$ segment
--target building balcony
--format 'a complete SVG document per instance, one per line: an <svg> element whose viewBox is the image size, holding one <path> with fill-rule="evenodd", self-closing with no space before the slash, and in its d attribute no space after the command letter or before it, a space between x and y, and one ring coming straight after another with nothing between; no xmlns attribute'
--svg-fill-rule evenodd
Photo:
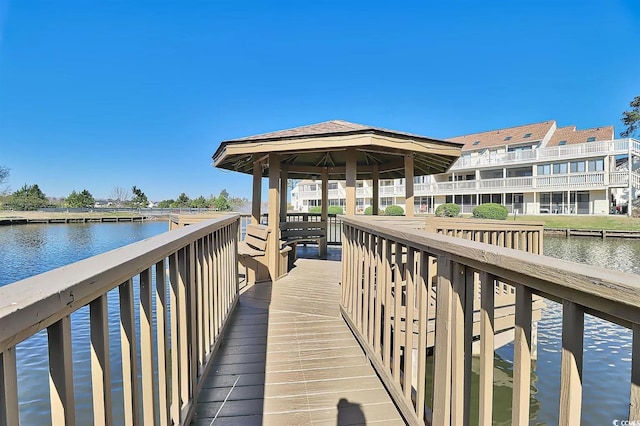
<svg viewBox="0 0 640 426"><path fill-rule="evenodd" d="M482 154L474 157L464 156L459 158L450 169L452 171L511 165L526 163L547 162L551 161L593 157L594 156L619 155L628 153L630 149L634 155L640 155L640 142L633 139L618 139L620 140L605 141L562 146L543 148L527 151Z"/></svg>

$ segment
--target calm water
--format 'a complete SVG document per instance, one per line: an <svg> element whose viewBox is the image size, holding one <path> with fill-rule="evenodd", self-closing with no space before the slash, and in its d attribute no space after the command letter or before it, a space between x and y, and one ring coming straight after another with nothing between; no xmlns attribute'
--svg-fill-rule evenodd
<svg viewBox="0 0 640 426"><path fill-rule="evenodd" d="M26 225L0 228L0 286L134 242L165 232L168 227L167 222L150 222L146 223L45 225ZM586 329L583 380L583 424L608 425L615 419L626 419L628 411L631 351L631 336L630 331L587 315L585 322ZM558 420L561 332L562 306L548 301L538 328L538 358L532 376L533 393L531 403L532 424L556 425ZM19 396L21 403L21 422L28 425L50 423L48 400L48 364L46 352L46 333L42 332L18 345ZM605 242L595 239L566 239L545 237L545 250L547 255L633 273L640 274L640 242L609 239ZM77 413L80 424L91 424L91 409L89 363L88 309L84 308L72 315L74 371L76 379ZM495 424L510 425L513 344L497 350L495 378ZM109 296L111 332L110 343L115 348L120 346L117 324L117 293L111 292ZM118 412L122 407L120 360L115 356L112 360L112 372L114 380L114 402Z"/></svg>
<svg viewBox="0 0 640 426"><path fill-rule="evenodd" d="M25 225L0 227L0 286L4 285L159 234L168 230L167 222L148 222L142 223L43 225ZM51 423L48 398L49 386L48 379L47 334L44 330L19 344L16 349L18 364L18 387L21 423L25 425L42 425ZM90 379L90 351L88 308L84 307L71 315L73 331L73 352L76 404L77 424L92 424L92 409ZM121 361L114 350L111 362L115 407L114 420L116 425L122 413L122 387ZM111 348L120 347L117 306L118 302L117 291L111 291L108 296Z"/></svg>

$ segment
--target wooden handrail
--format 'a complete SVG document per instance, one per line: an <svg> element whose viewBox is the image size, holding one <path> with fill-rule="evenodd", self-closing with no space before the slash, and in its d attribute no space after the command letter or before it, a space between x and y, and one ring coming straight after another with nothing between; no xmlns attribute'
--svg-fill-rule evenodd
<svg viewBox="0 0 640 426"><path fill-rule="evenodd" d="M163 424L187 424L192 417L198 393L238 297L237 242L239 215L233 214L185 227L53 270L0 288L0 425L17 424L18 416L17 378L15 346L41 330L47 329L49 356L51 412L52 424L76 424L71 345L72 337L70 314L85 306L89 306L92 359L91 363L94 423L115 423L113 416L110 357L114 352L119 352L122 360L124 418L117 420L126 424L152 422L155 417ZM119 292L119 310L121 337L121 348L110 347L107 311L107 293L117 288ZM139 312L140 331L136 331L135 312ZM139 302L134 302L134 294L139 294ZM155 319L152 307L155 297ZM154 370L158 379L154 386Z"/></svg>
<svg viewBox="0 0 640 426"><path fill-rule="evenodd" d="M371 218L343 217L343 270L341 311L410 424L466 424L470 414L471 340L473 324L473 295L480 289L481 386L486 392L493 384L494 290L496 282L504 282L515 287L513 424L528 423L532 348L532 310L535 297L540 296L563 303L563 344L559 417L562 424L579 424L582 387L582 340L584 336L584 314L588 313L632 329L635 341L640 338L640 284L634 275L556 259L523 251L388 224ZM428 331L425 322L434 308L436 316L433 389L424 389L426 371L424 346ZM640 405L635 403L640 395L640 345L634 345L632 364L630 420L640 420ZM491 424L492 394L488 390L480 399L480 424ZM411 353L410 333L402 333L402 321L413 322L420 345ZM433 282L437 290L435 307L430 305L428 296ZM396 312L405 309L407 318L391 317L391 304Z"/></svg>

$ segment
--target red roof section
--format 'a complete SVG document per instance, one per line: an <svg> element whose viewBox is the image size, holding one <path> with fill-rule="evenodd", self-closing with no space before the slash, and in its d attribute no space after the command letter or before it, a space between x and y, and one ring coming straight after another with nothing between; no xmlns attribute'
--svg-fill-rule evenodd
<svg viewBox="0 0 640 426"><path fill-rule="evenodd" d="M559 146L561 141L565 142L561 145L568 145L589 142L589 138L596 138L592 141L599 141L614 140L614 126L607 126L581 130L576 130L576 126L566 126L568 127L557 128L546 146L550 147L555 146Z"/></svg>
<svg viewBox="0 0 640 426"><path fill-rule="evenodd" d="M463 151L480 149L515 144L520 144L526 142L539 142L546 136L555 124L555 120L548 121L525 125L460 136L446 139L446 140L454 142L464 143Z"/></svg>

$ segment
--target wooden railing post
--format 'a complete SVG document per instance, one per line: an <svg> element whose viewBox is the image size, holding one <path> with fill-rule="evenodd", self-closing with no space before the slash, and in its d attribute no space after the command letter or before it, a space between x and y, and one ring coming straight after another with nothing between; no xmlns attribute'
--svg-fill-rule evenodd
<svg viewBox="0 0 640 426"><path fill-rule="evenodd" d="M494 309L495 287L495 277L483 271L480 278L481 284L480 337L481 339L480 360L479 399L479 426L488 426L492 425L493 400L493 379L494 357Z"/></svg>
<svg viewBox="0 0 640 426"><path fill-rule="evenodd" d="M10 426L19 424L19 416L17 388L17 371L15 351L15 347L11 347L0 353L0 426Z"/></svg>
<svg viewBox="0 0 640 426"><path fill-rule="evenodd" d="M522 285L516 285L516 292L514 351L513 390L512 415L512 425L529 425L531 354L532 294L531 289Z"/></svg>
<svg viewBox="0 0 640 426"><path fill-rule="evenodd" d="M582 306L564 299L563 304L562 337L562 356L561 373L560 396L560 411L559 418L560 424L567 425L580 424L582 391L582 372L583 350L584 322L584 312Z"/></svg>
<svg viewBox="0 0 640 426"><path fill-rule="evenodd" d="M90 310L91 360L93 403L93 414L94 424L102 424L109 425L113 424L112 403L111 369L110 364L109 330L108 315L107 295L105 294L91 302Z"/></svg>
<svg viewBox="0 0 640 426"><path fill-rule="evenodd" d="M70 318L68 315L47 328L48 335L50 391L52 425L74 425L76 421L75 416L75 406L73 380L72 357L71 332L71 323Z"/></svg>
<svg viewBox="0 0 640 426"><path fill-rule="evenodd" d="M450 424L451 418L451 373L452 301L453 290L452 285L453 274L452 263L448 257L439 255L437 265L438 271L436 301L436 332L434 348L434 360L433 421L433 425L443 425Z"/></svg>

